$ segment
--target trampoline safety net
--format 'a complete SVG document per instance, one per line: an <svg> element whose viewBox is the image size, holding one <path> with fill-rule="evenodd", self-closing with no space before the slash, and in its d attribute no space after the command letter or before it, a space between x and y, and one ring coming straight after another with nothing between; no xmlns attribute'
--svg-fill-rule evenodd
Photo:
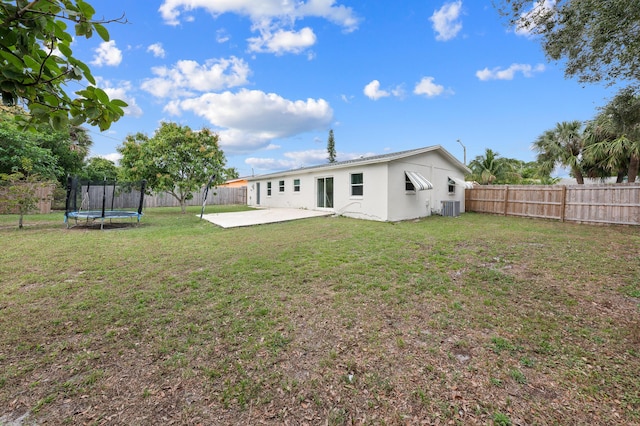
<svg viewBox="0 0 640 426"><path fill-rule="evenodd" d="M106 221L111 224L114 219L126 219L140 221L142 214L146 181L134 182L100 181L95 182L84 181L69 177L67 181L65 211L65 222L69 228L72 219L77 226L81 221L92 224L98 220L102 229Z"/></svg>

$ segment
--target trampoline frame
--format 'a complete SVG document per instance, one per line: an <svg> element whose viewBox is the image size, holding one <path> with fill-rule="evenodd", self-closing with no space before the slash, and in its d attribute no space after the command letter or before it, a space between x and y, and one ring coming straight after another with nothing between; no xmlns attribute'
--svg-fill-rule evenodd
<svg viewBox="0 0 640 426"><path fill-rule="evenodd" d="M138 224L143 215L142 210L144 203L144 197L146 185L146 180L140 181L140 197L137 211L123 210L113 208L113 200L115 196L115 187L118 182L114 181L109 185L113 185L114 189L112 193L111 208L107 210L106 201L106 190L108 182L105 180L102 185L103 189L102 198L102 206L101 210L82 210L82 205L78 210L76 200L76 195L80 181L76 178L68 177L67 180L65 211L65 215L64 222L69 229L71 227L69 219L75 219L75 226L78 226L78 219L84 219L87 223L90 221L100 220L100 230L104 229L105 220L111 221L113 219L136 219ZM88 193L92 183L87 182L87 188L86 192Z"/></svg>

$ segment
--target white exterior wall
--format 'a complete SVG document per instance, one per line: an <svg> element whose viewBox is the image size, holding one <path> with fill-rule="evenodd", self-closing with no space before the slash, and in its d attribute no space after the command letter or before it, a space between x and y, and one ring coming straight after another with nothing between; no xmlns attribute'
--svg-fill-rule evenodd
<svg viewBox="0 0 640 426"><path fill-rule="evenodd" d="M364 164L355 163L334 167L328 166L319 170L288 171L249 181L247 199L248 205L255 207L277 207L332 211L337 214L355 218L383 221L398 221L428 216L442 210L442 201L460 201L460 211L464 212L464 188L455 185L455 193L449 193L448 177L454 177L464 180L464 171L438 150L434 150L395 160ZM317 178L333 177L334 187L334 202L332 209L317 208ZM412 171L420 173L434 185L433 189L413 192L405 190L405 171ZM363 173L363 196L351 196L351 177L353 173ZM294 192L294 179L300 179L300 192ZM285 180L285 192L279 191L279 180ZM271 182L272 187L271 196L267 196L267 182ZM259 182L260 188L260 204L257 203L257 188Z"/></svg>
<svg viewBox="0 0 640 426"><path fill-rule="evenodd" d="M313 210L328 210L344 216L358 218L383 221L389 220L387 216L387 164L358 165L351 167L328 169L314 172L276 176L249 182L248 187L248 205L256 207L272 207L301 208ZM332 177L334 184L333 208L326 209L317 207L317 179ZM352 173L363 173L363 196L351 196L351 177ZM294 192L294 179L300 179L300 192ZM285 192L279 192L279 180L285 180ZM259 206L257 202L257 188L259 182L261 193ZM271 196L267 195L267 182L271 182L272 187Z"/></svg>
<svg viewBox="0 0 640 426"><path fill-rule="evenodd" d="M340 180L335 179L336 195L335 212L344 216L363 219L382 221L388 221L388 199L386 195L388 192L388 170L387 163L379 163L377 164L363 165L351 167L341 170ZM351 196L351 173L363 173L363 196Z"/></svg>
<svg viewBox="0 0 640 426"><path fill-rule="evenodd" d="M454 193L449 193L448 177L454 177L464 180L464 173L444 157L437 150L423 154L391 162L389 170L390 186L389 196L391 209L389 216L391 221L411 219L430 215L434 212L440 212L442 208L442 201L460 201L460 211L464 213L464 188L454 185ZM417 191L413 194L404 190L405 177L403 171L414 171L420 173L433 184L434 188L430 190ZM400 187L397 191L392 190L393 186Z"/></svg>
<svg viewBox="0 0 640 426"><path fill-rule="evenodd" d="M395 221L412 219L429 216L433 207L432 195L434 190L410 191L406 191L405 180L405 171L411 171L418 172L431 182L434 183L432 173L433 167L426 161L424 154L418 158L413 157L400 160L389 164L389 191L388 195L390 208L389 215L389 221Z"/></svg>

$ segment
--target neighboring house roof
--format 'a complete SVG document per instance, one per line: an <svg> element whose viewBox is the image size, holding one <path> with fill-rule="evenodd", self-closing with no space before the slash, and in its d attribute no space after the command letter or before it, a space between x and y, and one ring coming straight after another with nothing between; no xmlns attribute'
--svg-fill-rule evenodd
<svg viewBox="0 0 640 426"><path fill-rule="evenodd" d="M232 179L228 180L223 183L219 184L218 187L224 186L233 187L246 186L247 184L247 179L249 179L244 177L242 178Z"/></svg>
<svg viewBox="0 0 640 426"><path fill-rule="evenodd" d="M304 167L290 170L249 177L246 179L250 181L273 177L278 177L298 174L301 172L308 172L344 168L351 167L355 165L362 165L375 164L389 162L420 154L434 151L438 151L455 166L465 173L471 173L471 170L453 156L447 151L439 145L432 146L392 153L385 154L331 163L327 163L320 165Z"/></svg>

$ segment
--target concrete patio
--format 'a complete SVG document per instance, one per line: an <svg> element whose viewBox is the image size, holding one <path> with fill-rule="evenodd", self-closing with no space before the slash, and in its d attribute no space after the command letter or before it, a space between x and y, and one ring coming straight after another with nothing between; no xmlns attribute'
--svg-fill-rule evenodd
<svg viewBox="0 0 640 426"><path fill-rule="evenodd" d="M202 218L223 228L228 228L248 226L289 221L315 217L330 216L334 214L333 212L286 208L270 208L266 209L258 209L250 211L206 214Z"/></svg>

